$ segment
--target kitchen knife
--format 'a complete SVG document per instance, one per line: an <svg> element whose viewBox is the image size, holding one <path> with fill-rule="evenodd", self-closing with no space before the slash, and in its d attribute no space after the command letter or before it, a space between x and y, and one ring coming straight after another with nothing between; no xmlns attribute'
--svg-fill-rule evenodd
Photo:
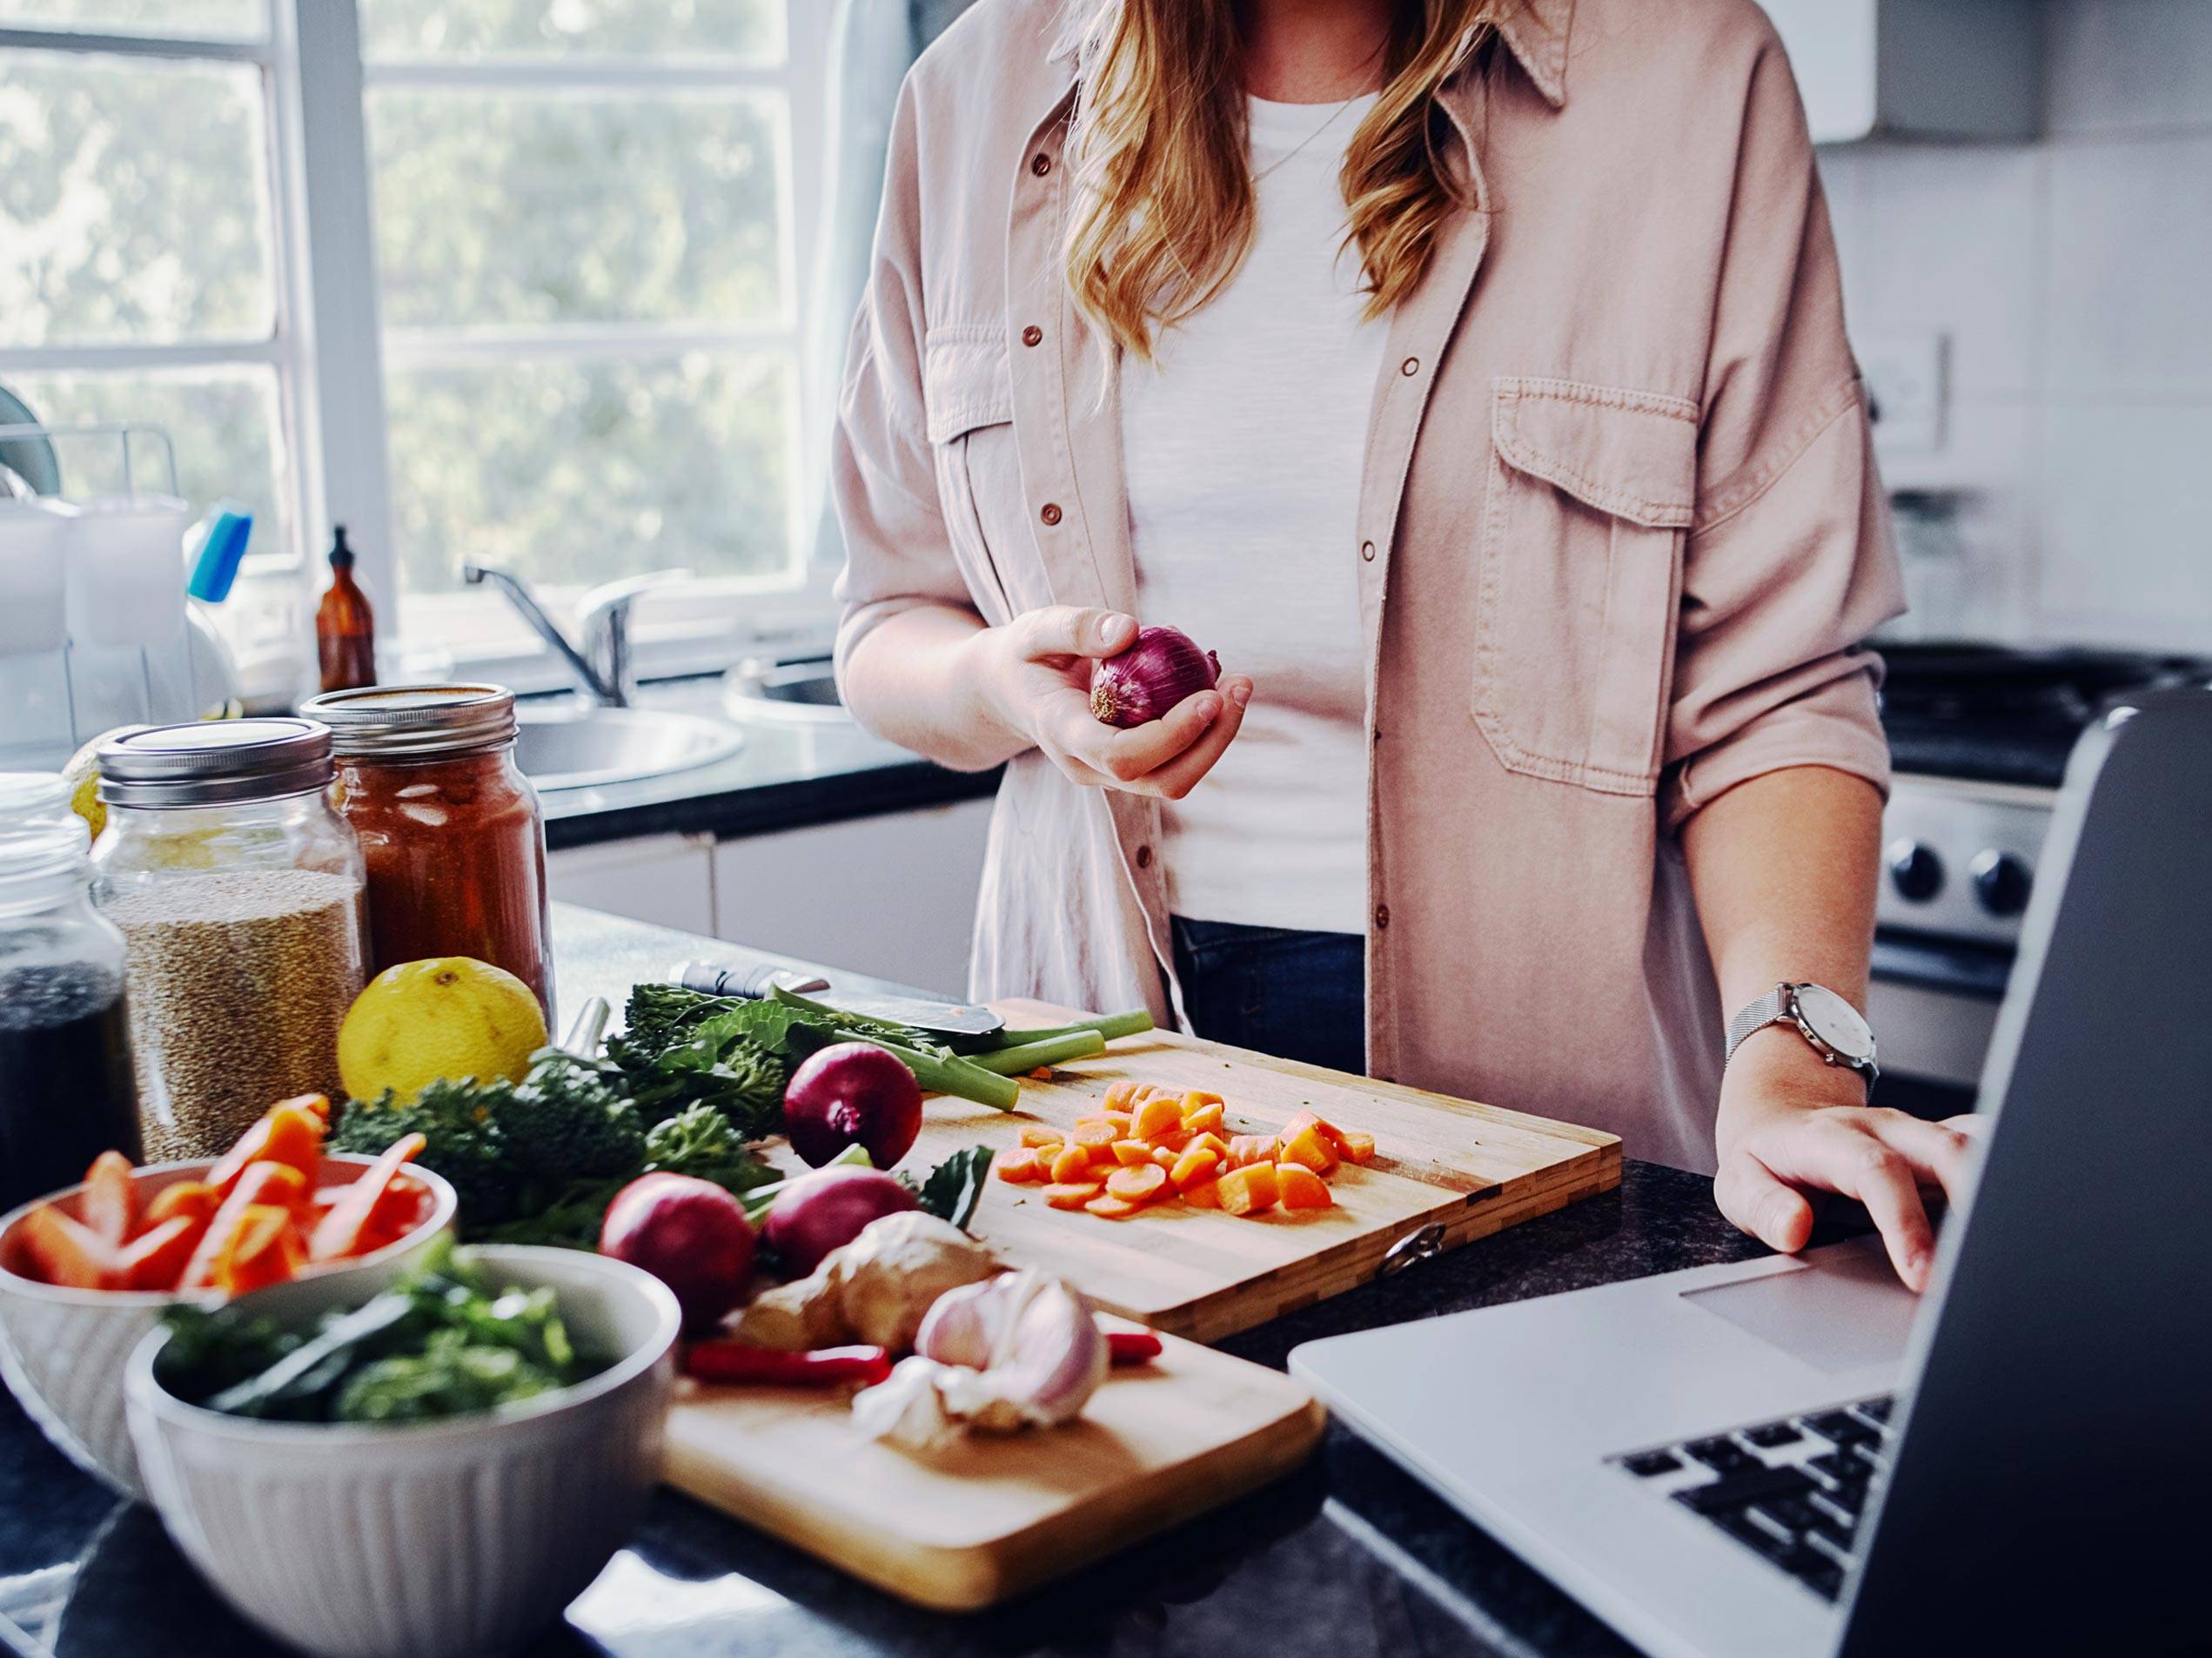
<svg viewBox="0 0 2212 1658"><path fill-rule="evenodd" d="M829 978L794 970L789 964L767 957L754 957L727 964L695 961L680 963L669 977L684 988L706 994L763 999L776 985L797 994L821 997L843 1012L909 1025L928 1033L958 1037L993 1036L1003 1028L1003 1020L988 1007L918 997L841 992Z"/></svg>

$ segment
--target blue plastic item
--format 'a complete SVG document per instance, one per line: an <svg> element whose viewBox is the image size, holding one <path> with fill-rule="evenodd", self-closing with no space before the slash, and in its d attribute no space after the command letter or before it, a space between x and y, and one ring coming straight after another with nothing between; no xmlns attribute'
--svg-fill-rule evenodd
<svg viewBox="0 0 2212 1658"><path fill-rule="evenodd" d="M223 501L200 527L198 548L186 589L192 598L211 604L221 603L229 594L249 541L253 521L252 515L237 502Z"/></svg>

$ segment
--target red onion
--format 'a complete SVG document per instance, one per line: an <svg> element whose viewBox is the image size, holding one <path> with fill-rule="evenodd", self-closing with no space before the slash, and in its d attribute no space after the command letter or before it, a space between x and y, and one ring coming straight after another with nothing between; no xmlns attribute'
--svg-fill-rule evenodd
<svg viewBox="0 0 2212 1658"><path fill-rule="evenodd" d="M912 1148L922 1122L922 1101L919 1084L905 1064L885 1050L865 1042L849 1042L824 1048L808 1058L792 1077L785 1096L786 1131L794 1151L811 1166L821 1168L851 1144L862 1146L878 1169L890 1169Z"/></svg>
<svg viewBox="0 0 2212 1658"><path fill-rule="evenodd" d="M1171 627L1143 627L1126 650L1096 663L1090 682L1091 708L1097 719L1114 727L1130 728L1160 718L1189 695L1213 688L1220 677L1220 665L1214 652L1202 650L1188 635Z"/></svg>

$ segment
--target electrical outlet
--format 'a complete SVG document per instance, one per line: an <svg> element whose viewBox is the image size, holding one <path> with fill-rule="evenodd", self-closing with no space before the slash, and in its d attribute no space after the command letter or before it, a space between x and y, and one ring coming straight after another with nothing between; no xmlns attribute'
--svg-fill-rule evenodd
<svg viewBox="0 0 2212 1658"><path fill-rule="evenodd" d="M1942 449L1946 402L1946 337L1939 332L1867 335L1854 343L1868 392L1877 451L1896 453L1932 453Z"/></svg>

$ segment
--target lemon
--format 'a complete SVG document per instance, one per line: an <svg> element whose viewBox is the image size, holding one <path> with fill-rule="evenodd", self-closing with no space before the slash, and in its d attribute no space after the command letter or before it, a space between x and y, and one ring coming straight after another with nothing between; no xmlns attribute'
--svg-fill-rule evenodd
<svg viewBox="0 0 2212 1658"><path fill-rule="evenodd" d="M61 775L71 785L70 808L87 822L91 838L96 842L103 831L107 818L104 806L98 797L97 750L107 742L148 728L141 723L118 727L104 732L80 747L63 769Z"/></svg>
<svg viewBox="0 0 2212 1658"><path fill-rule="evenodd" d="M547 1042L547 1026L537 999L525 983L507 971L472 957L449 957L395 964L376 976L355 999L339 1032L338 1055L341 1080L354 1099L375 1099L389 1088L408 1101L437 1079L518 1080L526 1072L531 1055Z"/></svg>

